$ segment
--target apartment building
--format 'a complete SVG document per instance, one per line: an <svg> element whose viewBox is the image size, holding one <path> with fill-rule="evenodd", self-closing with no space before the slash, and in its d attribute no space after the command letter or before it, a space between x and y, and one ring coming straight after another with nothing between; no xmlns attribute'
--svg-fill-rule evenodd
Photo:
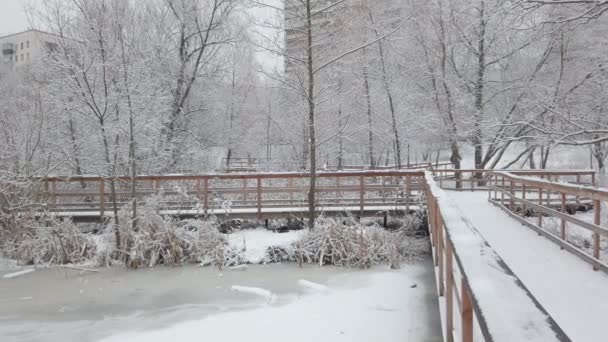
<svg viewBox="0 0 608 342"><path fill-rule="evenodd" d="M56 43L53 42L54 38L52 34L37 30L28 30L23 32L8 35L0 37L0 46L1 50L0 63L4 65L18 68L40 60L56 47Z"/></svg>

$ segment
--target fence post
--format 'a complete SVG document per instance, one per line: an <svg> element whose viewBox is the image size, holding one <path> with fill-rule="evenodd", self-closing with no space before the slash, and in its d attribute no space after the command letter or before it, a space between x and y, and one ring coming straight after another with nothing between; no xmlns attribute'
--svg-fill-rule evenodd
<svg viewBox="0 0 608 342"><path fill-rule="evenodd" d="M246 205L247 195L246 191L247 185L247 179L245 178L243 178L242 195L242 199L244 207Z"/></svg>
<svg viewBox="0 0 608 342"><path fill-rule="evenodd" d="M293 203L293 178L288 178L289 197L289 202L291 206Z"/></svg>
<svg viewBox="0 0 608 342"><path fill-rule="evenodd" d="M365 180L364 176L360 176L360 218L362 218L364 214L364 203L365 185Z"/></svg>
<svg viewBox="0 0 608 342"><path fill-rule="evenodd" d="M550 207L551 205L550 200L551 202L551 193L550 189L547 190L546 199L546 203L547 207ZM550 182L552 181L552 178L549 174L546 179Z"/></svg>
<svg viewBox="0 0 608 342"><path fill-rule="evenodd" d="M57 208L57 180L53 180L51 184L51 190L52 188L51 197L51 203L52 203L54 208Z"/></svg>
<svg viewBox="0 0 608 342"><path fill-rule="evenodd" d="M525 217L526 215L527 207L525 202L526 198L526 184L524 183L522 183L522 199L525 201L522 201L522 217Z"/></svg>
<svg viewBox="0 0 608 342"><path fill-rule="evenodd" d="M262 195L261 186L262 180L259 176L257 179L257 216L258 220L261 220L262 216L262 209L261 205Z"/></svg>
<svg viewBox="0 0 608 342"><path fill-rule="evenodd" d="M462 338L462 342L473 342L473 315L472 304L468 287L466 280L462 277L461 286L461 310Z"/></svg>
<svg viewBox="0 0 608 342"><path fill-rule="evenodd" d="M204 199L204 212L207 216L209 207L208 202L209 182L209 180L206 176L204 179L204 191L203 195Z"/></svg>
<svg viewBox="0 0 608 342"><path fill-rule="evenodd" d="M596 260L599 260L600 256L600 235L598 232L594 232L593 235L593 240L594 244L593 249L593 255ZM599 200L594 200L594 224L599 226L601 223L601 201ZM598 270L598 269L594 264L594 270Z"/></svg>
<svg viewBox="0 0 608 342"><path fill-rule="evenodd" d="M434 218L433 218L435 229L435 252L436 257L435 262L435 266L439 266L439 258L441 257L439 254L439 234L440 236L439 230L440 232L439 215L438 202L436 198L433 198L434 203L433 206L433 214Z"/></svg>
<svg viewBox="0 0 608 342"><path fill-rule="evenodd" d="M561 228L560 235L561 239L565 241L566 239L566 220L562 217L561 224ZM563 214L567 214L566 205L566 195L565 193L561 193L561 210ZM560 248L563 249L563 247Z"/></svg>
<svg viewBox="0 0 608 342"><path fill-rule="evenodd" d="M99 191L100 213L100 217L103 217L105 214L105 182L103 178L101 178L99 182Z"/></svg>
<svg viewBox="0 0 608 342"><path fill-rule="evenodd" d="M200 179L197 179L195 185L196 183L196 188L197 198L201 199L201 198Z"/></svg>
<svg viewBox="0 0 608 342"><path fill-rule="evenodd" d="M501 184L501 205L504 205L504 199L505 183L505 178L503 174Z"/></svg>
<svg viewBox="0 0 608 342"><path fill-rule="evenodd" d="M437 247L438 245L437 252L439 264L439 297L444 296L444 260L443 253L444 255L443 246L443 221L440 214L438 209L437 219L438 217L437 224L437 234L438 240Z"/></svg>
<svg viewBox="0 0 608 342"><path fill-rule="evenodd" d="M509 199L510 197L510 211L515 212L514 192L514 190L513 179L512 181L512 178L509 183L510 183L510 194Z"/></svg>
<svg viewBox="0 0 608 342"><path fill-rule="evenodd" d="M446 332L447 342L453 342L453 278L453 255L452 246L449 240L450 239L446 239L446 301Z"/></svg>
<svg viewBox="0 0 608 342"><path fill-rule="evenodd" d="M407 175L406 178L406 211L408 215L410 212L410 206L411 190L411 179L410 175Z"/></svg>
<svg viewBox="0 0 608 342"><path fill-rule="evenodd" d="M543 222L543 214L541 210L538 210L538 226L542 228ZM541 187L539 187L538 200L539 205L542 207L543 193L543 191ZM539 234L540 236L540 233Z"/></svg>

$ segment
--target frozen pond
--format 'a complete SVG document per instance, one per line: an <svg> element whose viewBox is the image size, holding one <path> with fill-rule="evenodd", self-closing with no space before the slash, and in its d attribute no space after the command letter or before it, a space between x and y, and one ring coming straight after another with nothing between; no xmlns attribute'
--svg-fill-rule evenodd
<svg viewBox="0 0 608 342"><path fill-rule="evenodd" d="M163 267L133 271L117 268L100 269L100 273L85 273L70 269L51 269L41 270L12 279L1 279L9 271L0 271L0 341L95 341L107 338L113 341L133 341L143 333L152 334L141 340L155 340L156 335L183 333L182 340L202 340L204 336L192 330L204 326L212 319L231 322L236 328L265 315L283 317L284 310L292 310L287 319L301 321L304 327L311 314L311 306L317 316L337 310L343 310L344 326L337 331L343 335L351 328L349 314L362 310L362 314L386 315L386 325L396 319L403 322L397 329L395 341L410 336L412 341L440 341L440 329L434 290L434 280L430 261L426 260L415 264L403 265L401 270L391 271L383 267L365 271L328 267L307 266L301 269L295 264L281 264L250 266L245 270L222 270L192 266L175 268ZM234 291L233 285L261 288L271 292L274 300L252 293ZM226 334L205 329L213 340L239 340L234 331L225 331ZM265 338L267 332L251 332L250 341L272 341ZM349 296L357 298L365 297L357 307L349 308ZM308 281L327 286L326 290L304 286ZM366 328L371 331L385 329L375 323ZM318 330L322 337L332 332L332 328ZM277 326L290 324L277 322ZM245 317L253 314L254 318Z"/></svg>

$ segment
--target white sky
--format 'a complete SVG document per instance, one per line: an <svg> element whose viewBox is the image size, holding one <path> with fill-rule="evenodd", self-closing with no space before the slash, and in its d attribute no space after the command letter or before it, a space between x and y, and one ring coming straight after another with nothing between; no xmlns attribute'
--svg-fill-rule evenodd
<svg viewBox="0 0 608 342"><path fill-rule="evenodd" d="M31 2L31 0L0 0L0 35L3 35L23 31L29 28L29 23L22 7Z"/></svg>

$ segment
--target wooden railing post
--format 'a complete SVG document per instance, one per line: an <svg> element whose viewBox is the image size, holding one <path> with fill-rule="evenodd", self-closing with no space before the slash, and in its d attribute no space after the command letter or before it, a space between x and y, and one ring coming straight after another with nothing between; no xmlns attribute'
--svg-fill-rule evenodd
<svg viewBox="0 0 608 342"><path fill-rule="evenodd" d="M364 214L364 203L365 185L365 180L364 176L360 176L360 218L362 218Z"/></svg>
<svg viewBox="0 0 608 342"><path fill-rule="evenodd" d="M260 220L262 219L262 202L261 204L262 198L262 188L261 183L262 185L262 180L259 176L257 179L257 219Z"/></svg>
<svg viewBox="0 0 608 342"><path fill-rule="evenodd" d="M437 238L438 242L437 243L437 248L436 252L438 256L439 278L439 297L444 296L444 267L443 234L444 229L443 226L443 220L440 214L439 210L437 210Z"/></svg>
<svg viewBox="0 0 608 342"><path fill-rule="evenodd" d="M543 196L543 190L540 186L539 188L538 195L538 202L540 206L542 206ZM542 211L538 210L538 226L542 228L543 222L543 215Z"/></svg>
<svg viewBox="0 0 608 342"><path fill-rule="evenodd" d="M506 177L502 176L501 187L501 205L504 205L504 200L505 194L504 196L505 186L505 178Z"/></svg>
<svg viewBox="0 0 608 342"><path fill-rule="evenodd" d="M565 241L566 239L566 221L563 217L561 220L561 224L560 235L561 239ZM566 195L565 193L561 193L561 209L562 213L566 214L567 213L566 202ZM560 248L563 249L563 248L564 247Z"/></svg>
<svg viewBox="0 0 608 342"><path fill-rule="evenodd" d="M105 181L102 177L99 182L99 192L100 212L100 217L103 217L105 214Z"/></svg>
<svg viewBox="0 0 608 342"><path fill-rule="evenodd" d="M338 204L338 206L341 202L341 180L340 176L336 176L336 204Z"/></svg>
<svg viewBox="0 0 608 342"><path fill-rule="evenodd" d="M293 203L293 178L288 178L289 197L289 202L291 206Z"/></svg>
<svg viewBox="0 0 608 342"><path fill-rule="evenodd" d="M471 299L467 282L463 277L461 283L461 320L462 328L461 326L462 337L461 342L473 342L473 312Z"/></svg>
<svg viewBox="0 0 608 342"><path fill-rule="evenodd" d="M406 177L406 211L408 215L410 211L410 206L411 190L411 177L412 176L408 175Z"/></svg>
<svg viewBox="0 0 608 342"><path fill-rule="evenodd" d="M593 236L593 257L598 260L599 260L600 256L600 242L601 238L599 233L596 231L594 231ZM594 200L594 224L598 226L601 224L601 201L599 200ZM597 270L598 269L595 265L593 270Z"/></svg>
<svg viewBox="0 0 608 342"><path fill-rule="evenodd" d="M514 187L513 180L512 178L509 183L510 185L510 197L509 195L510 203L510 211L515 212L514 192Z"/></svg>
<svg viewBox="0 0 608 342"><path fill-rule="evenodd" d="M526 215L527 207L525 202L526 198L526 184L522 183L522 199L524 200L522 203L522 217L526 217Z"/></svg>
<svg viewBox="0 0 608 342"><path fill-rule="evenodd" d="M203 206L204 204L204 212L206 216L208 214L209 204L209 178L205 177L204 180L204 190L203 195L204 201Z"/></svg>
<svg viewBox="0 0 608 342"><path fill-rule="evenodd" d="M446 305L446 334L447 342L454 342L453 333L453 297L454 293L453 286L453 254L452 245L448 239L446 239Z"/></svg>
<svg viewBox="0 0 608 342"><path fill-rule="evenodd" d="M247 187L247 179L245 178L243 178L242 183L242 197L243 205L246 205L247 195L246 189Z"/></svg>
<svg viewBox="0 0 608 342"><path fill-rule="evenodd" d="M57 206L57 180L53 180L51 183L51 202L53 206L53 208L56 208Z"/></svg>
<svg viewBox="0 0 608 342"><path fill-rule="evenodd" d="M439 253L439 234L440 236L439 229L440 231L439 222L439 214L438 203L437 198L433 197L433 217L435 236L434 234L435 250L436 254L435 252L436 257L435 262L435 266L439 266L439 258L441 258L441 255Z"/></svg>
<svg viewBox="0 0 608 342"><path fill-rule="evenodd" d="M551 205L550 200L551 202L551 190L549 189L547 190L546 199L546 203L547 207L550 207ZM546 179L550 182L552 181L552 178L549 174Z"/></svg>

